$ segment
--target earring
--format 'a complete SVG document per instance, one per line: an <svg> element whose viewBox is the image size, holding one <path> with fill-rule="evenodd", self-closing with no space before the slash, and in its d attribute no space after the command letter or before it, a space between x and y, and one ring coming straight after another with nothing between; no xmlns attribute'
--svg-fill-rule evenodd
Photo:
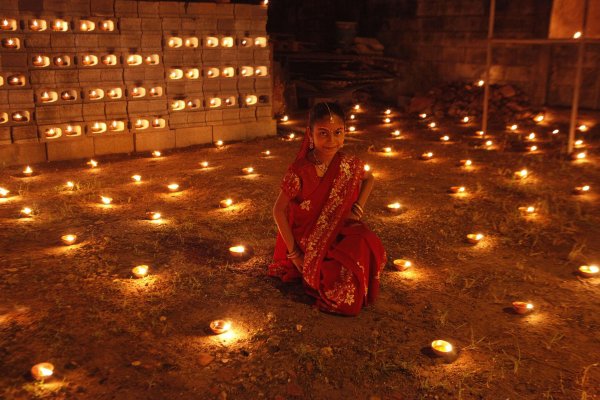
<svg viewBox="0 0 600 400"><path fill-rule="evenodd" d="M312 149L314 148L314 143L311 137L309 140L309 149L313 150Z"/></svg>

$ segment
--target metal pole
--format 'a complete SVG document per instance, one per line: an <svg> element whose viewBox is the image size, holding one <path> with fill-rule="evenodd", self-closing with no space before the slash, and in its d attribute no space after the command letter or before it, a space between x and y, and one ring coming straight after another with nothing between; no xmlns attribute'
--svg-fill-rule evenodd
<svg viewBox="0 0 600 400"><path fill-rule="evenodd" d="M583 63L585 48L585 43L582 41L578 46L578 53L576 71L574 86L572 106L570 120L567 153L572 154L574 147L576 124L578 116L578 109L579 105ZM588 7L588 0L584 0L582 28L582 35L585 35L586 31Z"/></svg>
<svg viewBox="0 0 600 400"><path fill-rule="evenodd" d="M482 127L482 131L487 135L488 123L489 106L490 84L490 72L492 57L492 41L494 29L495 16L496 0L490 0L489 20L488 27L486 61L486 65L484 77L484 97L483 104Z"/></svg>

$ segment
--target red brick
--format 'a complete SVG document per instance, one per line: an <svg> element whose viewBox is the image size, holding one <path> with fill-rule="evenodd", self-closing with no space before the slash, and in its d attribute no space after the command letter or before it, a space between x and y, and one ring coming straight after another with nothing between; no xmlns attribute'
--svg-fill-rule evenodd
<svg viewBox="0 0 600 400"><path fill-rule="evenodd" d="M178 50L172 51L166 50L163 57L163 62L166 67L176 66L180 66L183 65L183 54L182 52Z"/></svg>
<svg viewBox="0 0 600 400"><path fill-rule="evenodd" d="M54 13L63 14L69 11L68 8L68 3L64 1L58 0L41 0L43 9L45 12Z"/></svg>
<svg viewBox="0 0 600 400"><path fill-rule="evenodd" d="M129 133L128 134L105 136L93 136L94 150L94 154L96 156L109 154L130 153L134 151L134 135Z"/></svg>
<svg viewBox="0 0 600 400"><path fill-rule="evenodd" d="M153 113L159 113L166 112L167 108L167 104L166 100L153 100L148 102L148 112Z"/></svg>
<svg viewBox="0 0 600 400"><path fill-rule="evenodd" d="M94 147L93 138L89 137L77 137L70 140L65 140L53 142L52 141L46 142L48 161L65 160L85 158L94 156Z"/></svg>
<svg viewBox="0 0 600 400"><path fill-rule="evenodd" d="M202 50L194 50L192 51L185 51L182 53L183 57L183 65L196 65L200 66L202 63Z"/></svg>
<svg viewBox="0 0 600 400"><path fill-rule="evenodd" d="M250 19L236 19L234 22L234 30L239 38L241 36L246 32L252 30L253 26L253 21Z"/></svg>
<svg viewBox="0 0 600 400"><path fill-rule="evenodd" d="M219 78L215 78L211 79L205 79L203 82L203 90L204 92L212 95L213 93L215 94L219 92L220 90L220 85Z"/></svg>
<svg viewBox="0 0 600 400"><path fill-rule="evenodd" d="M188 127L186 128L179 128L175 130L175 147L181 148L193 145L211 143L212 141L212 127Z"/></svg>
<svg viewBox="0 0 600 400"><path fill-rule="evenodd" d="M222 53L226 51L226 50L204 49L203 48L202 57L202 61L205 63L218 63L222 61L223 59Z"/></svg>
<svg viewBox="0 0 600 400"><path fill-rule="evenodd" d="M21 143L19 144L13 144L0 146L0 165L5 166L27 164L32 164L44 162L46 161L46 146L42 143ZM6 0L2 0L2 5L3 7Z"/></svg>
<svg viewBox="0 0 600 400"><path fill-rule="evenodd" d="M184 31L196 31L200 30L199 25L198 27L199 22L200 21L194 18L184 17L182 18L181 19L181 30Z"/></svg>

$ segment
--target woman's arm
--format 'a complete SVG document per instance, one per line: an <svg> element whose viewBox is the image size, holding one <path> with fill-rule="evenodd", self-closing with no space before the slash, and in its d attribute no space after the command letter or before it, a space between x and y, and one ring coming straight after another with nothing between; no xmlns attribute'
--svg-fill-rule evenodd
<svg viewBox="0 0 600 400"><path fill-rule="evenodd" d="M357 202L363 209L373 188L374 184L374 177L370 171L365 174L364 180L361 182L361 186Z"/></svg>
<svg viewBox="0 0 600 400"><path fill-rule="evenodd" d="M289 252L293 251L295 247L295 240L293 236L292 230L288 222L287 210L290 200L283 191L280 191L273 208L273 216L275 220L276 224Z"/></svg>

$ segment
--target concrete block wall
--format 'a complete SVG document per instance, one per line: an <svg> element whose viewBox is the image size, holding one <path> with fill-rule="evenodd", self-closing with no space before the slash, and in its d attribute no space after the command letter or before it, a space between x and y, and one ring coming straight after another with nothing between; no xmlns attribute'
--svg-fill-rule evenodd
<svg viewBox="0 0 600 400"><path fill-rule="evenodd" d="M272 112L271 52L266 31L267 9L262 5L198 3L179 1L93 0L1 0L0 5L0 166L45 161L81 158L114 153L138 152L208 143L218 140L241 140L252 137L276 134Z"/></svg>

